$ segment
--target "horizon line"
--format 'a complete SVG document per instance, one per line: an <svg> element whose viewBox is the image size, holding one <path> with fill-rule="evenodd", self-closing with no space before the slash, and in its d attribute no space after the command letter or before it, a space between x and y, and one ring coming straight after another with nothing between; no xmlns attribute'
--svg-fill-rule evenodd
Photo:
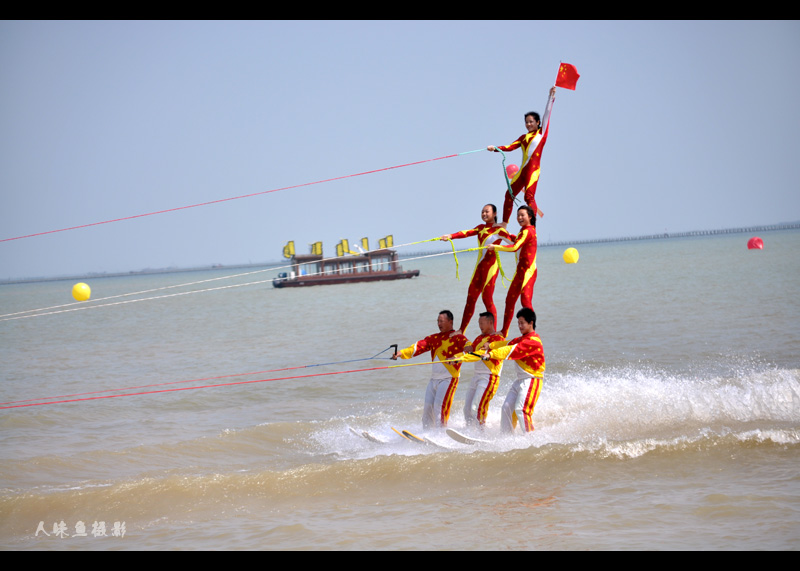
<svg viewBox="0 0 800 571"><path fill-rule="evenodd" d="M540 242L538 247L551 247L567 245L572 245L676 238L752 232L759 231L775 231L795 229L800 229L800 221L793 222L707 230L698 230L679 232L667 232L656 234L574 240L564 240ZM139 275L146 275L227 269L279 266L285 262L281 260L266 262L228 265L216 264L184 268L174 267L113 272L96 272L59 276L47 276L0 279L0 285L54 281L59 281L116 277L125 277ZM403 254L398 253L398 259L423 254L440 253L439 249L423 252L411 252ZM450 252L446 248L440 252Z"/></svg>

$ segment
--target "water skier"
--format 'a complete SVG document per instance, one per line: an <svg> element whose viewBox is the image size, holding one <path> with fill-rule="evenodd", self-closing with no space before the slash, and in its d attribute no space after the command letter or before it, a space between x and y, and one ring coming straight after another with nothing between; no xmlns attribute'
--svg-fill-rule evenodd
<svg viewBox="0 0 800 571"><path fill-rule="evenodd" d="M521 336L508 341L492 344L491 349L481 357L485 360L493 359L512 360L517 364L517 375L502 406L501 423L501 430L506 433L513 432L518 420L523 431L527 433L534 431L532 415L541 391L543 375L545 368L545 361L542 343L535 330L536 322L536 313L531 308L522 308L517 314L518 325Z"/></svg>
<svg viewBox="0 0 800 571"><path fill-rule="evenodd" d="M486 360L475 358L476 362L473 379L467 391L464 409L464 415L467 426L476 425L484 428L490 403L497 391L503 363L503 359L492 359ZM495 331L495 316L489 311L480 314L478 322L481 333L472 343L464 349L465 353L487 351L492 343L499 343L505 341L504 337Z"/></svg>
<svg viewBox="0 0 800 571"><path fill-rule="evenodd" d="M461 362L452 359L461 352L469 341L464 335L458 334L451 336L453 332L453 314L448 310L443 310L438 314L437 323L440 332L430 335L393 355L391 360L402 359L407 359L430 351L432 363L431 377L426 391L422 422L424 430L436 426L445 427L448 421L453 398L459 381Z"/></svg>

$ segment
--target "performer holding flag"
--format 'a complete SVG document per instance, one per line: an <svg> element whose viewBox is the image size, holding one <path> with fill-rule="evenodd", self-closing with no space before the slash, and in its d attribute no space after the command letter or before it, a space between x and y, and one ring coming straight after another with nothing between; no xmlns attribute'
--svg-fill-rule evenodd
<svg viewBox="0 0 800 571"><path fill-rule="evenodd" d="M555 97L556 86L574 90L579 76L574 65L561 63L555 84L550 90L543 118L537 113L532 111L525 114L525 125L527 132L509 145L496 147L491 145L487 147L488 151L496 152L500 151L507 152L522 148L522 165L510 182L511 189L506 191L503 209L503 224L507 224L510 218L516 196L522 191L526 203L541 217L543 213L537 208L535 197L536 190L540 174L541 155L548 136L550 115Z"/></svg>

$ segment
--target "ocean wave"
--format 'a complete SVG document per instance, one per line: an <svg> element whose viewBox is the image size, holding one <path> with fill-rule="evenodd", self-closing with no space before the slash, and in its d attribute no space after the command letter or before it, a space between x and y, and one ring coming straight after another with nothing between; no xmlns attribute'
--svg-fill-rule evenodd
<svg viewBox="0 0 800 571"><path fill-rule="evenodd" d="M345 428L328 427L313 437L319 443L325 442L338 456L338 461L310 462L287 469L254 468L244 471L237 468L202 474L159 473L143 476L21 490L5 489L0 492L0 513L4 519L24 514L28 517L52 517L53 512L70 514L78 503L81 510L118 511L131 517L163 517L171 508L194 513L228 500L257 501L304 502L315 496L384 493L387 488L407 491L430 482L457 479L478 480L524 467L547 466L551 469L559 464L576 460L598 462L633 459L649 454L663 455L690 454L717 449L726 454L746 448L800 449L800 429L795 427L720 431L705 430L690 436L620 440L604 438L568 443L547 441L546 434L505 436L474 446L460 444L439 434L436 441L447 444L448 450L429 448L400 439L386 444L373 443L351 433ZM346 457L356 452L372 451L363 458Z"/></svg>
<svg viewBox="0 0 800 571"><path fill-rule="evenodd" d="M795 445L800 419L800 371L780 369L745 370L737 374L715 377L673 375L642 367L582 370L546 375L542 395L533 415L536 429L530 436L505 436L499 433L500 409L506 385L502 385L490 408L486 433L498 452L550 445L572 445L577 450L612 450L612 442L620 456L634 456L661 448L672 442L691 442L701 436L749 435L744 439ZM400 402L370 400L352 413L323 420L266 423L221 429L215 433L180 440L173 434L146 444L37 455L34 448L22 456L4 458L4 486L11 489L50 485L54 482L80 483L168 474L205 474L212 471L250 472L266 465L279 471L310 463L331 463L392 455L406 456L427 455L438 450L410 446L392 431L392 426L418 433L422 402L415 395ZM465 426L458 391L449 424L458 430ZM372 432L391 444L377 445L349 432L351 427ZM467 451L443 434L430 434L433 439L458 451Z"/></svg>
<svg viewBox="0 0 800 571"><path fill-rule="evenodd" d="M422 492L446 495L449 486L518 483L520 472L537 482L564 476L574 469L587 470L632 460L661 459L674 466L710 454L724 458L752 452L795 454L800 450L800 375L797 369L752 368L717 376L669 374L642 366L586 370L580 369L546 375L542 395L534 413L535 430L531 435L499 433L499 410L504 393L503 384L491 408L484 443L470 447L453 441L441 431L419 432L445 447L427 447L407 441L392 431L392 426L418 431L422 399L404 398L402 404L366 401L359 410L321 420L265 423L220 429L216 434L125 447L5 459L3 488L0 492L0 532L12 535L44 521L105 517L110 521L122 520L140 528L176 520L211 520L224 514L291 511L300 505L312 509L316 499L325 498L328 503L381 502L389 490L398 497L414 497ZM458 393L450 424L455 428L464 428ZM387 441L378 444L351 432L351 428L370 431Z"/></svg>
<svg viewBox="0 0 800 571"><path fill-rule="evenodd" d="M701 429L757 423L766 428L775 423L800 424L800 371L776 369L745 371L740 374L717 377L675 375L647 369L629 367L616 369L553 375L545 378L545 383L534 419L566 440L583 440L600 434L613 439L632 439L648 436L692 434Z"/></svg>
<svg viewBox="0 0 800 571"><path fill-rule="evenodd" d="M188 529L197 524L213 530L215 521L235 521L240 516L255 521L263 516L276 523L296 512L314 513L322 502L331 515L353 504L378 508L390 499L401 504L421 501L428 507L452 497L477 494L486 486L523 490L532 482L557 489L570 479L602 474L601 481L612 481L617 473L627 473L634 461L646 473L699 463L709 466L724 465L734 457L756 454L756 458L795 455L800 451L800 430L796 427L736 430L708 430L670 438L636 438L617 440L600 437L573 442L553 442L544 429L529 436L500 436L475 447L448 441L449 450L432 449L400 439L386 444L373 443L352 433L341 418L316 425L316 431L307 436L307 446L319 449L313 460L287 469L253 464L246 470L235 467L202 473L149 472L141 476L0 491L0 537L32 537L39 522L68 522L101 520L125 522L131 535L165 536L173 529ZM446 443L446 437L438 433L437 440Z"/></svg>

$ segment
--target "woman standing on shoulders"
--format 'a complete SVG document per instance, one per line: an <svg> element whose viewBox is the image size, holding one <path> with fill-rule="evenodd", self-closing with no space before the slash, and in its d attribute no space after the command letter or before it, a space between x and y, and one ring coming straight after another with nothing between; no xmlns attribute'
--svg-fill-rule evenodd
<svg viewBox="0 0 800 571"><path fill-rule="evenodd" d="M487 311L494 315L494 322L497 323L497 314L493 299L495 284L499 268L499 261L495 252L488 249L482 249L479 254L473 274L468 289L468 293L460 327L455 333L464 333L474 313L478 297L482 298ZM514 243L515 237L507 232L503 227L495 225L497 221L497 210L495 205L487 204L482 208L481 217L483 223L471 229L439 237L443 241L477 236L480 248L491 244L502 244L503 239L510 244Z"/></svg>
<svg viewBox="0 0 800 571"><path fill-rule="evenodd" d="M536 260L538 243L537 238L534 213L531 207L524 205L518 208L517 220L521 227L513 246L500 246L492 244L488 246L489 250L516 252L519 251L516 271L508 290L501 334L507 338L514 312L516 301L521 298L522 307L532 309L532 296L537 274Z"/></svg>
<svg viewBox="0 0 800 571"><path fill-rule="evenodd" d="M555 96L555 85L550 90L543 121L537 112L530 112L525 114L525 124L527 132L509 145L500 147L488 146L486 150L495 152L499 151L508 152L521 147L523 152L522 165L511 181L511 191L506 190L503 210L503 224L507 224L513 209L514 198L523 190L525 201L540 217L543 213L536 207L535 194L540 172L541 154L547 138L550 115Z"/></svg>

